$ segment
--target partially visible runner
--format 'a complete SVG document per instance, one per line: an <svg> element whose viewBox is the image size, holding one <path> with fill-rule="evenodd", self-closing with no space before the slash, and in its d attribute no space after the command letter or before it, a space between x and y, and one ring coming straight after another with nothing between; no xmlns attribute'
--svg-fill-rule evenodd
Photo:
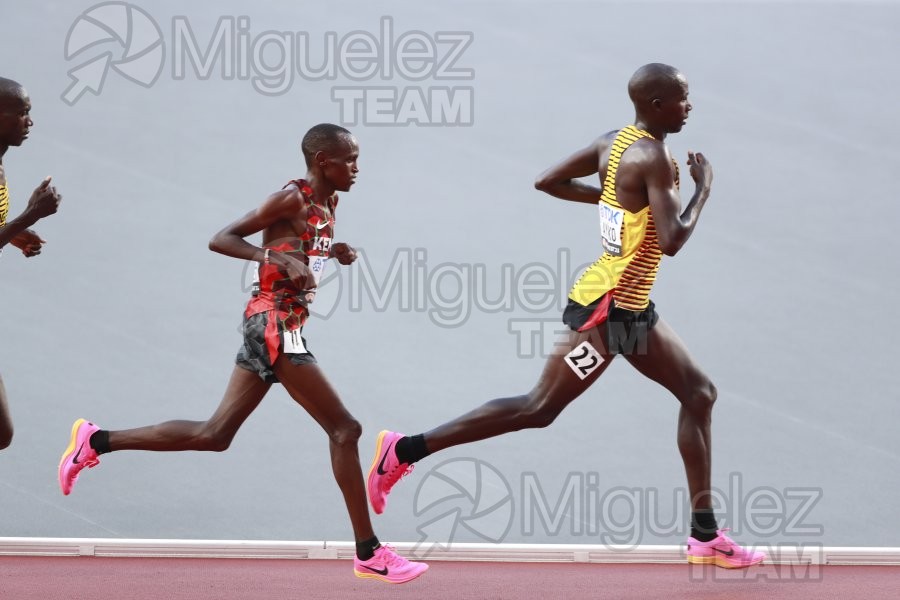
<svg viewBox="0 0 900 600"><path fill-rule="evenodd" d="M730 568L746 567L761 562L766 555L740 547L718 528L711 501L711 413L717 389L688 353L687 348L665 321L660 319L649 296L663 254L674 256L690 237L708 197L713 176L711 166L702 154L689 152L687 164L697 187L686 207L680 206L678 168L664 142L667 135L681 130L691 109L686 78L672 66L655 63L642 66L629 80L628 91L636 112L634 124L608 133L539 176L535 187L558 198L595 205L599 202L603 255L582 274L571 290L562 321L572 330L557 343L535 387L525 395L493 400L460 417L427 432L409 437L389 430L380 432L367 483L369 498L376 513L383 513L387 494L417 461L444 449L527 428L547 427L574 400L595 382L619 353L640 372L668 389L680 402L677 442L685 466L692 507L691 534L687 543L687 561ZM576 180L599 173L602 189Z"/></svg>
<svg viewBox="0 0 900 600"><path fill-rule="evenodd" d="M357 260L356 251L346 243L333 243L334 215L338 201L337 191L348 192L357 177L359 148L356 138L346 129L332 124L319 124L308 131L302 140L302 149L308 170L305 179L292 180L260 206L213 236L209 249L235 258L258 262L258 287L244 312L244 342L237 356L232 376L219 407L207 421L176 420L130 430L107 431L81 418L73 424L70 441L59 464L59 482L63 493L69 495L81 469L98 465L100 454L122 450L179 451L187 450L226 451L241 425L259 404L274 382L281 383L294 400L303 407L328 434L333 472L346 504L356 542L355 573L358 577L401 583L417 578L428 568L426 564L405 560L389 546L380 544L371 526L357 444L362 427L346 409L318 365L301 334L326 260L332 256L345 266ZM262 248L251 245L245 238L262 231Z"/></svg>
<svg viewBox="0 0 900 600"><path fill-rule="evenodd" d="M15 81L0 76L0 254L8 242L20 249L27 258L40 254L44 240L29 228L42 218L53 214L57 211L61 198L54 187L49 176L34 190L24 210L17 218L7 221L9 210L9 197L8 182L2 160L10 146L20 146L28 136L33 123L30 115L31 105L30 98L22 85ZM4 385L0 377L0 449L5 449L10 445L13 437L13 427Z"/></svg>

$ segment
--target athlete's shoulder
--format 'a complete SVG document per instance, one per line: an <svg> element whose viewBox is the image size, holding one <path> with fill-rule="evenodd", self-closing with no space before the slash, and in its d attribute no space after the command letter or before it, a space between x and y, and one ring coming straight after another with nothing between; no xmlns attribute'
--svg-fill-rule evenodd
<svg viewBox="0 0 900 600"><path fill-rule="evenodd" d="M294 215L299 211L304 209L307 203L307 199L301 186L292 181L287 184L281 189L274 192L268 197L265 203L264 208L267 212L271 211L281 217L289 217Z"/></svg>
<svg viewBox="0 0 900 600"><path fill-rule="evenodd" d="M276 199L282 203L304 203L305 197L301 189L292 185L283 188L275 192L271 196L271 198Z"/></svg>
<svg viewBox="0 0 900 600"><path fill-rule="evenodd" d="M309 198L313 195L313 191L308 182L303 179L296 179L288 181L283 187L282 190L286 190L305 198Z"/></svg>
<svg viewBox="0 0 900 600"><path fill-rule="evenodd" d="M594 142L585 149L590 151L592 156L594 156L597 160L601 160L604 156L608 155L618 135L619 130L612 130L602 134L594 140Z"/></svg>
<svg viewBox="0 0 900 600"><path fill-rule="evenodd" d="M612 145L619 134L620 130L611 130L599 136L596 141L597 147L602 155L602 151Z"/></svg>
<svg viewBox="0 0 900 600"><path fill-rule="evenodd" d="M657 165L663 162L669 162L671 158L668 148L663 141L648 136L639 138L630 145L627 152L623 156L623 160L627 160L630 163L651 166Z"/></svg>
<svg viewBox="0 0 900 600"><path fill-rule="evenodd" d="M611 130L599 136L598 143L612 143L619 134L621 130L616 128L615 130Z"/></svg>

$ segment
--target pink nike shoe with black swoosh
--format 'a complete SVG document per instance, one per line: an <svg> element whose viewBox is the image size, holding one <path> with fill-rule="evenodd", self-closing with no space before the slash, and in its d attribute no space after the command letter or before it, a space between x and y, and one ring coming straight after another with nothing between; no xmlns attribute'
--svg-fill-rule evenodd
<svg viewBox="0 0 900 600"><path fill-rule="evenodd" d="M398 481L413 470L413 465L401 463L397 457L395 447L397 441L403 438L403 434L385 430L380 432L377 439L375 456L367 478L367 489L370 502L375 513L382 514L384 510L387 496Z"/></svg>
<svg viewBox="0 0 900 600"><path fill-rule="evenodd" d="M714 564L719 567L726 568L744 568L761 563L766 557L765 553L757 551L747 550L736 543L724 533L729 530L725 528L717 531L717 537L708 542L701 542L690 536L687 543L687 559L690 564Z"/></svg>
<svg viewBox="0 0 900 600"><path fill-rule="evenodd" d="M62 456L59 466L58 475L60 487L64 495L69 495L81 471L86 467L92 468L100 462L97 452L90 445L90 437L101 428L83 419L78 419L72 426L70 442Z"/></svg>
<svg viewBox="0 0 900 600"><path fill-rule="evenodd" d="M408 582L418 577L428 569L428 565L425 563L410 561L396 553L390 545L381 545L374 552L374 556L366 562L354 557L354 574L360 578L371 578L395 584Z"/></svg>

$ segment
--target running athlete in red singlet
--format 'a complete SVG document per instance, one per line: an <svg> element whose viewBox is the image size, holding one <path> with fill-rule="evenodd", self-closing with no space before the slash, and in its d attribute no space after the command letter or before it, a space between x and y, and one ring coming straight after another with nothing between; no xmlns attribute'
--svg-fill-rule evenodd
<svg viewBox="0 0 900 600"><path fill-rule="evenodd" d="M692 504L691 534L687 546L688 562L713 564L728 568L746 567L763 561L765 554L740 547L719 529L712 511L710 485L711 442L710 421L717 390L673 331L657 314L649 295L663 254L675 255L691 235L710 192L712 168L701 154L689 153L688 164L697 189L683 210L678 192L678 171L664 142L667 135L681 130L690 111L687 80L671 66L656 63L643 66L629 80L628 92L636 110L635 124L608 133L538 177L536 188L562 199L599 206L603 254L575 283L562 319L572 331L556 345L536 386L526 395L497 399L428 432L411 437L387 430L380 433L367 483L370 500L376 513L383 512L387 494L417 461L439 450L527 428L546 427L599 377L619 353L641 373L667 388L681 403L678 426L678 445L684 462ZM602 188L580 182L578 178L599 174Z"/></svg>
<svg viewBox="0 0 900 600"><path fill-rule="evenodd" d="M44 240L29 228L42 218L57 212L61 197L50 183L51 179L47 177L34 191L24 211L16 218L8 221L9 205L9 192L6 174L1 160L10 146L20 146L28 136L30 129L34 124L30 116L31 104L28 94L20 84L12 80L0 77L0 254L6 245L10 243L21 250L26 257L32 257L40 254ZM13 436L13 427L3 382L0 377L0 449L8 448Z"/></svg>
<svg viewBox="0 0 900 600"><path fill-rule="evenodd" d="M265 381L277 381L271 369L280 350L285 350L295 365L315 362L314 356L306 350L306 341L300 334L309 315L308 304L314 300L315 292L331 253L335 219L334 214L339 200L336 193L320 201L307 181L300 179L291 181L284 187L299 190L305 222L300 222L295 231L300 236L284 241L264 240L264 258L255 278L253 295L244 312L245 344L237 358L237 364L251 370L256 370ZM307 280L308 288L298 289L294 284L286 267L271 260L268 255L273 252L301 261L309 270L312 281ZM355 254L346 244L338 243L333 246L339 261L347 265L355 260Z"/></svg>
<svg viewBox="0 0 900 600"><path fill-rule="evenodd" d="M315 125L305 136L301 144L307 167L306 178L291 181L254 210L216 234L210 243L210 249L228 256L259 263L258 284L244 314L244 338L229 385L218 408L208 421L169 421L158 425L122 431L106 431L81 418L72 425L70 442L59 464L59 483L64 494L69 495L81 469L98 465L100 454L122 450L176 451L187 450L226 451L241 425L261 401L273 383L278 382L323 427L329 439L333 473L345 499L357 547L354 569L355 575L400 584L418 577L428 568L426 564L405 560L389 546L380 545L371 525L357 445L362 428L344 406L309 351L301 333L326 260L331 257L348 266L358 258L354 249L345 243L333 243L334 217L339 192L349 191L357 176L358 142L348 130L332 124ZM262 232L262 247L256 247L244 238Z"/></svg>

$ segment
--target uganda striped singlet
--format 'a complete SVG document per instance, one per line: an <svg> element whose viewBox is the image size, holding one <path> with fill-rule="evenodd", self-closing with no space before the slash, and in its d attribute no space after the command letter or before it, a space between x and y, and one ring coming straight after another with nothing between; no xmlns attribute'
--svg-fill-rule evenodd
<svg viewBox="0 0 900 600"><path fill-rule="evenodd" d="M650 205L635 213L629 212L618 203L616 196L616 177L623 153L635 142L645 137L654 139L649 132L628 126L619 131L613 143L608 162L607 171L599 204L603 255L587 269L575 283L569 295L570 299L585 307L610 292L617 307L636 312L644 310L649 304L649 295L657 274L662 256ZM676 164L676 186L678 183L678 172Z"/></svg>

